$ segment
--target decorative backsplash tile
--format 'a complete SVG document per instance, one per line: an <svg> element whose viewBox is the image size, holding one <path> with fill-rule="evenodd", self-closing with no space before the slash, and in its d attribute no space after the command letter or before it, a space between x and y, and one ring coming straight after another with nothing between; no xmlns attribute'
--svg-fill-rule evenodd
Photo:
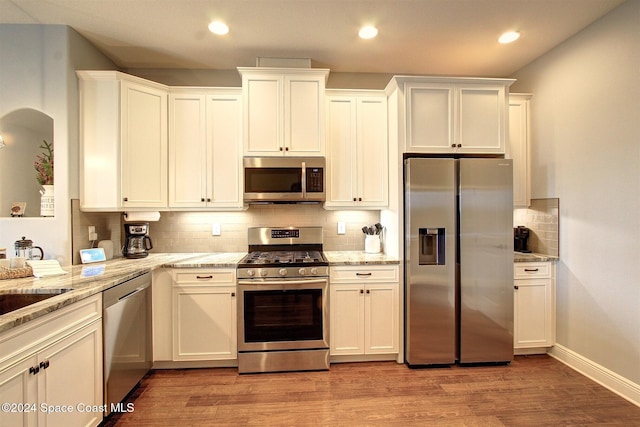
<svg viewBox="0 0 640 427"><path fill-rule="evenodd" d="M559 198L553 198L549 199L532 199L529 209L514 209L514 227L519 226L525 226L530 229L529 248L532 252L537 253L554 256L559 256Z"/></svg>
<svg viewBox="0 0 640 427"><path fill-rule="evenodd" d="M324 249L328 251L341 251L364 250L364 235L361 227L374 224L380 220L380 211L334 211L326 210L319 205L272 204L274 205L253 205L244 211L222 212L161 212L160 221L150 222L149 231L154 246L153 252L183 253L208 252L243 252L247 250L247 231L248 227L309 226L323 226ZM80 211L78 200L72 200L73 248L74 264L80 263L79 250L90 246L88 239L87 225L95 225L100 240L111 239L114 243L114 256L120 256L123 237L122 215L118 213L89 213ZM345 222L347 232L343 235L337 235L337 222ZM219 224L221 233L218 237L212 235L212 224Z"/></svg>

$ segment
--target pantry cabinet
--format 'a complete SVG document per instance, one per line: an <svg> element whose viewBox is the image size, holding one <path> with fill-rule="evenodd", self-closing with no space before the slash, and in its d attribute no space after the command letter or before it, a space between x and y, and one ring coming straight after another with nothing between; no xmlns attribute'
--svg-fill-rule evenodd
<svg viewBox="0 0 640 427"><path fill-rule="evenodd" d="M392 79L386 90L391 99L397 102L397 111L400 141L405 153L448 154L504 154L507 136L506 132L508 112L508 88L514 80L502 79L422 77L408 77L400 76Z"/></svg>
<svg viewBox="0 0 640 427"><path fill-rule="evenodd" d="M166 368L170 367L229 366L237 364L237 322L235 269L186 269L179 268L155 270L153 280L153 315L154 335L153 339L154 357L154 367ZM219 362L225 362L221 365L215 365Z"/></svg>
<svg viewBox="0 0 640 427"><path fill-rule="evenodd" d="M545 353L547 348L555 345L555 265L551 262L527 262L514 264L514 346L516 354L531 353Z"/></svg>
<svg viewBox="0 0 640 427"><path fill-rule="evenodd" d="M389 360L394 360L399 350L399 288L398 267L393 265L382 265L378 266L338 266L330 268L330 328L331 344L330 353L333 361L339 361L339 356L389 356Z"/></svg>
<svg viewBox="0 0 640 427"><path fill-rule="evenodd" d="M327 90L327 167L328 171L326 208L359 208L380 209L388 206L388 144L387 121L387 104L386 95L381 91L339 91Z"/></svg>
<svg viewBox="0 0 640 427"><path fill-rule="evenodd" d="M172 88L169 98L169 207L189 209L198 208L231 209L239 209L243 207L242 192L242 122L241 91L237 89L212 89Z"/></svg>
<svg viewBox="0 0 640 427"><path fill-rule="evenodd" d="M530 94L509 94L509 136L506 156L513 160L513 171L514 175L513 186L513 199L514 207L527 208L530 204L530 113Z"/></svg>
<svg viewBox="0 0 640 427"><path fill-rule="evenodd" d="M167 88L163 85L115 71L78 71L80 95L80 208L86 211L105 211L135 208L166 208L168 203L167 196Z"/></svg>
<svg viewBox="0 0 640 427"><path fill-rule="evenodd" d="M324 104L325 85L329 70L317 69L241 68L237 68L242 77L242 85L244 112L243 116L244 130L244 156L325 156L325 127Z"/></svg>
<svg viewBox="0 0 640 427"><path fill-rule="evenodd" d="M0 345L3 350L0 360L0 401L4 403L23 405L15 411L0 411L0 425L15 426L67 426L71 425L96 426L102 421L103 413L100 409L103 403L101 295L96 295L10 330L0 336Z"/></svg>

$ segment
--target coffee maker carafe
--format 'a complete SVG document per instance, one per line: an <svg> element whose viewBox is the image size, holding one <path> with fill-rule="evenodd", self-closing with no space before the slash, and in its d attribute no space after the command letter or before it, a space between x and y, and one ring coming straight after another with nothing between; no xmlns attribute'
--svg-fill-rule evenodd
<svg viewBox="0 0 640 427"><path fill-rule="evenodd" d="M517 226L514 230L514 250L518 252L527 253L532 252L528 248L528 241L530 233L529 228L522 226Z"/></svg>
<svg viewBox="0 0 640 427"><path fill-rule="evenodd" d="M148 256L148 251L153 248L152 242L148 233L149 227L149 223L124 223L125 235L125 240L123 248L123 256L127 258L142 258Z"/></svg>

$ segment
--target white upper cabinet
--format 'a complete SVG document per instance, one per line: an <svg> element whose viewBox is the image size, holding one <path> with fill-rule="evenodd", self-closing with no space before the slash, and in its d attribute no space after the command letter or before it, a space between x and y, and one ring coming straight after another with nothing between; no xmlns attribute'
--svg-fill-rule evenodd
<svg viewBox="0 0 640 427"><path fill-rule="evenodd" d="M237 89L224 89L172 88L169 98L169 207L174 208L208 208L233 209L242 208L242 156L241 91Z"/></svg>
<svg viewBox="0 0 640 427"><path fill-rule="evenodd" d="M515 207L528 207L530 204L530 168L529 164L530 136L530 94L510 94L509 99L509 141L507 147L507 157L513 159L513 170L514 174L513 187L513 199Z"/></svg>
<svg viewBox="0 0 640 427"><path fill-rule="evenodd" d="M387 87L387 93L391 94L397 91L399 125L402 129L404 152L410 153L459 154L501 154L505 152L506 139L508 86L514 81L503 79L462 78L418 77L395 77Z"/></svg>
<svg viewBox="0 0 640 427"><path fill-rule="evenodd" d="M242 78L242 84L244 108L244 156L325 156L325 127L324 102L325 84L329 71L320 69L238 68Z"/></svg>
<svg viewBox="0 0 640 427"><path fill-rule="evenodd" d="M167 208L167 88L162 85L114 71L78 71L80 86L80 201L82 210L120 210L132 208Z"/></svg>
<svg viewBox="0 0 640 427"><path fill-rule="evenodd" d="M328 171L326 208L362 208L379 209L388 206L388 145L387 122L387 102L385 94L380 91L338 91L328 90L327 95L327 163Z"/></svg>

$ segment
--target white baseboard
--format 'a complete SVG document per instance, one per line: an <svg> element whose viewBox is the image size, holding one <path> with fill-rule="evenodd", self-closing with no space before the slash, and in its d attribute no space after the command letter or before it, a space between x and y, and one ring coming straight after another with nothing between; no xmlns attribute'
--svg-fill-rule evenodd
<svg viewBox="0 0 640 427"><path fill-rule="evenodd" d="M640 407L640 385L633 382L565 347L556 343L555 346L548 350L548 354L558 360L627 400Z"/></svg>

